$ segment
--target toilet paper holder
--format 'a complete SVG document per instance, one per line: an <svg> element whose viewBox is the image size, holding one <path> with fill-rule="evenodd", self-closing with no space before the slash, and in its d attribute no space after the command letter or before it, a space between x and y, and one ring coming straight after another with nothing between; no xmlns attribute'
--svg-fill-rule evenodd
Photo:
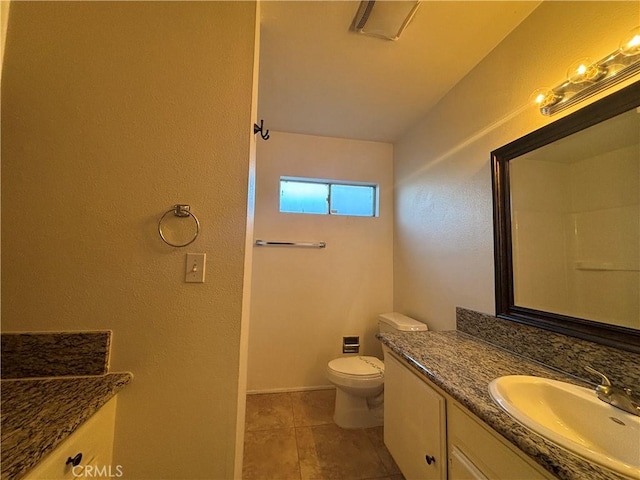
<svg viewBox="0 0 640 480"><path fill-rule="evenodd" d="M342 353L359 353L360 344L359 341L359 336L344 336L343 339Z"/></svg>

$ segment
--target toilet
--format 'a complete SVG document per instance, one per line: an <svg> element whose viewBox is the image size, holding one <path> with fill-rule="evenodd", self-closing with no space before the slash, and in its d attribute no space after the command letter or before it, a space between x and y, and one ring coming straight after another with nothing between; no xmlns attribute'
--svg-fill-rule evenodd
<svg viewBox="0 0 640 480"><path fill-rule="evenodd" d="M383 425L383 407L384 363L378 358L371 356L350 355L337 358L328 362L327 369L327 379L336 386L336 396L334 421L340 428L368 428ZM380 332L415 332L428 330L427 326L423 323L399 313L394 312L379 315L378 324Z"/></svg>

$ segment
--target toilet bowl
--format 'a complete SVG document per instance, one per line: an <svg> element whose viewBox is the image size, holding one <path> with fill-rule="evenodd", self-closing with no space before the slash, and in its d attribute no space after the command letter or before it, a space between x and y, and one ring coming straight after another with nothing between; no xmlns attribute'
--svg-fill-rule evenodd
<svg viewBox="0 0 640 480"><path fill-rule="evenodd" d="M329 381L336 386L336 397L334 421L340 428L368 428L383 425L383 407L384 363L376 357L368 356L351 355L337 358L328 362L326 375ZM394 312L379 315L379 331L408 332L427 331L427 326L423 323L399 313Z"/></svg>
<svg viewBox="0 0 640 480"><path fill-rule="evenodd" d="M336 399L334 421L337 425L343 428L368 428L382 425L383 420L382 399L384 376L384 363L376 357L368 356L352 356L338 358L330 361L327 366L327 377L336 387Z"/></svg>

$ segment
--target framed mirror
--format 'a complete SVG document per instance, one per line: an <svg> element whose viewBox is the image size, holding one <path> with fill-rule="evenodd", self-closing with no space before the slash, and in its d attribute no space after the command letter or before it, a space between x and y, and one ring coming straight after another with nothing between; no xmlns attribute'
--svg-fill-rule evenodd
<svg viewBox="0 0 640 480"><path fill-rule="evenodd" d="M634 352L640 352L640 82L636 82L563 118L491 152L494 212L494 242L496 297L496 316Z"/></svg>

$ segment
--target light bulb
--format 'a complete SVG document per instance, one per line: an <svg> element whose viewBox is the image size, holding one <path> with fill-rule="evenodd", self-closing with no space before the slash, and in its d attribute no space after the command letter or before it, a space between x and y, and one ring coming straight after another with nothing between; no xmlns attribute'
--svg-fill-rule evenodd
<svg viewBox="0 0 640 480"><path fill-rule="evenodd" d="M530 99L537 104L539 108L543 108L551 106L557 103L562 99L562 95L558 94L549 88L540 88L536 90L531 94Z"/></svg>
<svg viewBox="0 0 640 480"><path fill-rule="evenodd" d="M631 56L640 54L640 26L633 29L624 37L620 43L620 51L623 55L627 56Z"/></svg>
<svg viewBox="0 0 640 480"><path fill-rule="evenodd" d="M577 84L585 82L593 82L597 81L606 75L607 71L606 69L598 65L595 61L590 58L586 57L573 62L570 66L567 72L567 77L568 81L574 84Z"/></svg>

